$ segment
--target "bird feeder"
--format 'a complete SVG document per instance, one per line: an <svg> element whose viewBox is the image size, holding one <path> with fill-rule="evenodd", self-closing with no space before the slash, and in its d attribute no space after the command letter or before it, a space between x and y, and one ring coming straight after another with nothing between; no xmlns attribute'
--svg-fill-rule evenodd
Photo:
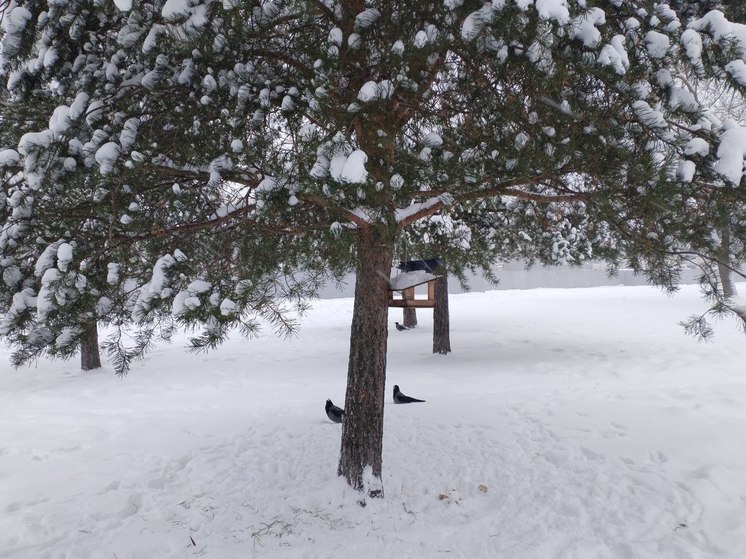
<svg viewBox="0 0 746 559"><path fill-rule="evenodd" d="M440 264L440 259L400 262L398 267L401 272L390 278L388 294L388 306L398 308L435 308L435 282L440 276L433 273ZM415 287L427 284L427 299L416 299ZM402 294L400 298L393 297L396 290Z"/></svg>

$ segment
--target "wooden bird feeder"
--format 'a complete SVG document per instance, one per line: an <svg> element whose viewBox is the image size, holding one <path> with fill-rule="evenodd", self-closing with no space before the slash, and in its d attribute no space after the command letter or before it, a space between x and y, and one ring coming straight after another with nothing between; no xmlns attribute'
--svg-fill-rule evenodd
<svg viewBox="0 0 746 559"><path fill-rule="evenodd" d="M388 296L388 306L398 308L435 308L435 280L441 277L432 273L439 264L436 258L428 261L419 261L401 262L399 266L404 272L390 278ZM427 299L417 299L415 292L416 286L427 284ZM394 291L401 291L401 298L394 298Z"/></svg>

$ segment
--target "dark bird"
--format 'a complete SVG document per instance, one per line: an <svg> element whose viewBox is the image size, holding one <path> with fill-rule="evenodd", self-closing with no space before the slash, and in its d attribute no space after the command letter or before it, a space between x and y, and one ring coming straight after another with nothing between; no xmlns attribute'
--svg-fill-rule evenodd
<svg viewBox="0 0 746 559"><path fill-rule="evenodd" d="M401 393L398 385L393 386L393 397L394 403L399 404L413 403L420 402L425 402L425 400L416 399L405 395Z"/></svg>
<svg viewBox="0 0 746 559"><path fill-rule="evenodd" d="M395 322L395 326L398 331L404 331L410 329L409 327L404 326L397 322Z"/></svg>
<svg viewBox="0 0 746 559"><path fill-rule="evenodd" d="M326 400L325 410L327 415L330 420L336 423L342 423L344 412L344 410L334 405L330 399Z"/></svg>

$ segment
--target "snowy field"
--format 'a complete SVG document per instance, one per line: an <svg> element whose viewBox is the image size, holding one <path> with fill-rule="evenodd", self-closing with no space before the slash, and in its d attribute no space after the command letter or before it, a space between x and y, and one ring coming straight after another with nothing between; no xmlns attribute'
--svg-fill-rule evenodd
<svg viewBox="0 0 746 559"><path fill-rule="evenodd" d="M0 355L0 557L17 559L314 558L675 558L746 557L746 338L731 319L717 324L714 342L702 344L685 335L677 322L704 306L694 285L671 298L648 286L500 291L455 295L451 298L452 355L431 355L431 311L420 310L418 329L399 333L392 327L402 311L391 309L384 452L385 497L360 508L357 495L335 476L341 427L328 421L323 409L326 398L343 405L352 300L341 299L317 301L297 339L234 339L210 355L185 355L183 339L155 351L121 380L107 370L92 374L79 373L76 362L42 362L34 369L11 370L5 348ZM428 403L394 407L390 395L393 384Z"/></svg>

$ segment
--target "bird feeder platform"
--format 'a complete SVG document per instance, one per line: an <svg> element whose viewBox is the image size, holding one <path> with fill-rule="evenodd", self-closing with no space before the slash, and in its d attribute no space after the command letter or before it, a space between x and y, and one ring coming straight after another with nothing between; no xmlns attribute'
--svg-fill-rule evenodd
<svg viewBox="0 0 746 559"><path fill-rule="evenodd" d="M402 273L390 278L388 296L388 306L398 308L435 308L435 281L439 276L430 273L419 271ZM427 299L417 299L415 293L415 288L422 284L427 284ZM394 294L395 290L401 292L401 298L395 298Z"/></svg>

